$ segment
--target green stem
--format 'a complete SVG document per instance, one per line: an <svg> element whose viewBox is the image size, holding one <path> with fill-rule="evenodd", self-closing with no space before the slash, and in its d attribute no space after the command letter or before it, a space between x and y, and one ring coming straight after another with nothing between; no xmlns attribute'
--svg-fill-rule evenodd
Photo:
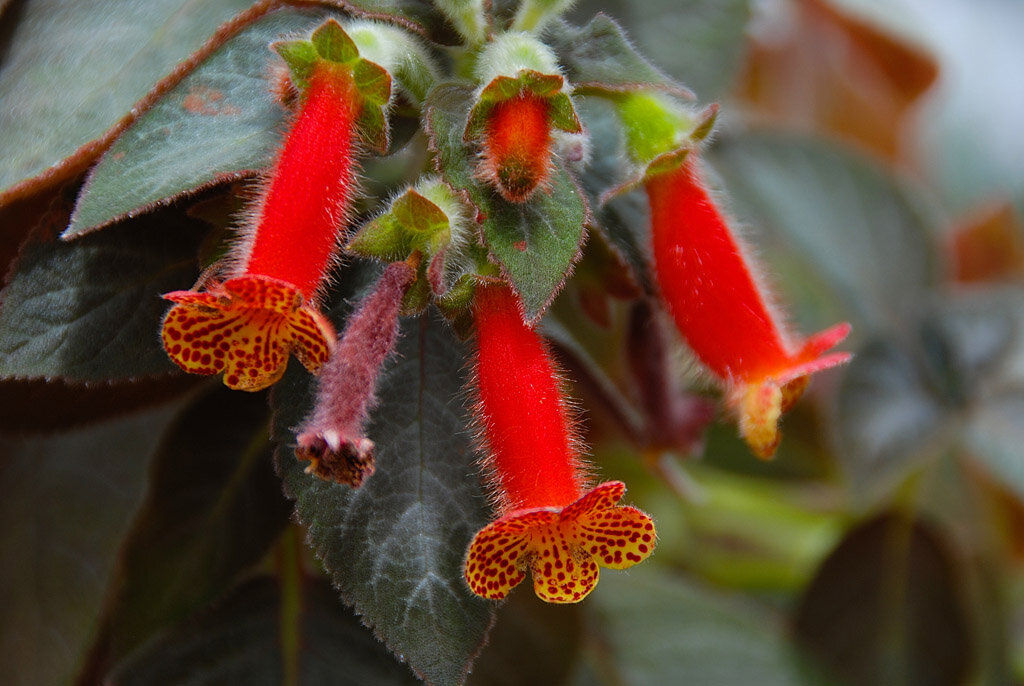
<svg viewBox="0 0 1024 686"><path fill-rule="evenodd" d="M282 535L277 546L276 563L279 578L281 599L279 620L280 626L279 636L283 670L283 685L288 686L299 686L300 676L301 620L303 599L302 594L302 543L295 526L289 526Z"/></svg>

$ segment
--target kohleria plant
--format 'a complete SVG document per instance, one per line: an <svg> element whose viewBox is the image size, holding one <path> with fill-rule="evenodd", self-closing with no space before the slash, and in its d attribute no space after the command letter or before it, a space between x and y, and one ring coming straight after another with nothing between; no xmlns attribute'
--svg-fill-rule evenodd
<svg viewBox="0 0 1024 686"><path fill-rule="evenodd" d="M434 4L354 2L263 2L216 35L207 49L143 102L149 108L107 144L127 144L161 107L183 109L223 156L254 146L248 157L215 170L212 179L129 209L109 222L161 205L181 214L183 227L206 221L217 225L197 253L162 255L175 282L138 281L173 304L144 323L158 368L124 373L123 384L219 374L229 389L271 392L276 464L309 542L343 597L414 671L435 683L461 682L485 640L497 603L530 574L536 596L549 603L576 604L596 589L600 566L621 571L650 558L657 542L653 517L620 502L627 488L621 480L596 481L584 448L583 403L605 400L634 446L650 453L696 449L712 416L707 403L678 388L667 339L655 325L672 319L697 361L715 377L752 453L768 459L778 448L780 416L798 399L810 375L848 360L847 353L827 353L850 329L841 324L803 341L788 332L763 286L770 266L755 266L703 178L703 152L715 123L717 106L694 109L685 90L642 57L615 22L602 15L580 28L559 19L571 1L525 0L515 6L478 0L436 0ZM200 78L207 58L229 82L236 78L235 49L248 60L245 84L260 83L261 111L243 110ZM244 559L306 570L291 538L266 556L266 546ZM303 602L290 595L280 601L282 654L298 650L298 630L286 622ZM266 444L267 416L258 417L238 470L242 481ZM96 675L128 656L105 633L89 665ZM243 120L264 122L265 151L242 135L220 135L220 128ZM107 170L132 155L118 149L99 160L82 191L82 205ZM644 207L627 221L615 222L614 198L628 192ZM572 315L584 284L598 322ZM599 463L615 431L588 435ZM220 182L253 176L243 193ZM159 639L140 630L133 649ZM292 354L306 367L286 370Z"/></svg>

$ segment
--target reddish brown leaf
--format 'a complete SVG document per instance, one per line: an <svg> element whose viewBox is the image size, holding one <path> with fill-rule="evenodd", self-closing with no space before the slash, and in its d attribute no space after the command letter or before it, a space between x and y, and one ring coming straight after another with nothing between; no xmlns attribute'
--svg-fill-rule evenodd
<svg viewBox="0 0 1024 686"><path fill-rule="evenodd" d="M955 278L962 282L974 282L1024 278L1024 225L1009 203L999 202L982 207L961 222L954 230L951 248Z"/></svg>
<svg viewBox="0 0 1024 686"><path fill-rule="evenodd" d="M860 144L890 159L904 158L902 134L906 120L913 106L938 76L938 67L934 59L919 48L908 44L865 21L843 13L824 0L810 0L793 4L792 24L771 27L785 32L783 36L755 36L738 89L739 96L751 106L758 117L790 126L831 133Z"/></svg>

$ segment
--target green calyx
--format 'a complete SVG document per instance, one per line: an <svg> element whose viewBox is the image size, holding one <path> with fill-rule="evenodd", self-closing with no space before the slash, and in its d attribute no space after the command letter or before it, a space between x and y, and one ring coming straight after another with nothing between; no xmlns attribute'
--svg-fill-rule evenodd
<svg viewBox="0 0 1024 686"><path fill-rule="evenodd" d="M434 177L428 177L393 200L388 210L364 225L350 240L346 246L347 251L361 256L390 261L407 258L418 250L427 260L446 251L452 243L461 244L461 228L464 222L462 202L446 184Z"/></svg>
<svg viewBox="0 0 1024 686"><path fill-rule="evenodd" d="M440 207L411 187L403 194L394 200L388 210L363 226L346 245L346 251L363 256L391 261L405 258L417 250L433 255L448 242L450 235L450 223L448 217Z"/></svg>
<svg viewBox="0 0 1024 686"><path fill-rule="evenodd" d="M431 301L436 302L443 313L451 318L459 317L471 300L472 284L482 265L484 269L493 268L487 261L485 252L480 256L475 253L482 249L473 245L466 234L468 209L462 199L445 183L437 177L427 177L394 199L387 211L367 223L353 236L345 247L347 252L388 262L405 259L417 261L417 277L403 300L403 313L409 314L422 311Z"/></svg>
<svg viewBox="0 0 1024 686"><path fill-rule="evenodd" d="M718 104L712 104L696 115L692 115L666 101L664 95L647 92L635 92L615 99L625 132L627 148L634 161L639 165L639 171L623 183L604 192L599 199L602 204L617 196L637 188L650 178L676 169L683 165L688 155L699 147L712 131L718 114Z"/></svg>
<svg viewBox="0 0 1024 686"><path fill-rule="evenodd" d="M359 121L359 130L364 142L377 152L384 155L390 142L386 110L392 95L392 79L387 69L360 56L359 47L336 20L328 19L312 33L309 40L284 41L273 44L272 48L279 54L288 67L293 84L303 93L307 88L314 72L325 68L338 75L351 78L355 91L362 100Z"/></svg>
<svg viewBox="0 0 1024 686"><path fill-rule="evenodd" d="M496 105L504 101L517 97L524 93L530 93L546 101L549 105L548 112L549 120L552 127L570 133L582 133L582 127L571 99L565 89L566 83L560 74L547 74L532 70L522 69L514 76L499 75L492 79L478 94L476 103L470 111L464 137L467 141L479 139L484 133L491 112Z"/></svg>
<svg viewBox="0 0 1024 686"><path fill-rule="evenodd" d="M382 66L393 78L399 90L417 107L422 105L430 89L438 80L439 71L427 51L418 39L407 31L395 26L373 21L354 21L347 25L348 34L356 45L363 60Z"/></svg>
<svg viewBox="0 0 1024 686"><path fill-rule="evenodd" d="M448 321L459 338L466 341L473 332L473 323L472 306L477 286L489 283L508 283L501 275L499 268L487 258L486 250L470 249L465 256L467 264L475 263L475 269L461 273L444 293L437 296L434 301L438 309Z"/></svg>
<svg viewBox="0 0 1024 686"><path fill-rule="evenodd" d="M631 156L636 162L646 165L659 156L679 148L696 126L693 117L685 110L661 94L648 91L636 91L621 96L615 101L625 132L627 148Z"/></svg>

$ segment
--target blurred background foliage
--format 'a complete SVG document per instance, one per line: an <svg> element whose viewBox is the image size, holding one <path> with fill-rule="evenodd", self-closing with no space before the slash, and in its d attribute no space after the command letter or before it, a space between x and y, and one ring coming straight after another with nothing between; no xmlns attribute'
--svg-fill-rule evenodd
<svg viewBox="0 0 1024 686"><path fill-rule="evenodd" d="M703 434L662 440L623 419L638 402L635 371L622 351L633 315L629 302L595 295L603 260L598 238L545 322L586 410L587 438L603 476L627 480L632 501L656 516L660 537L656 557L628 573L609 574L581 607L548 607L521 589L503 606L469 684L1004 684L1024 681L1024 140L1021 130L1024 5L1014 0L643 0L582 0L568 18L581 24L599 10L620 19L642 52L723 112L707 160L798 330L810 333L843 318L853 323L851 365L821 376L784 424L785 438L774 462L755 461L724 417ZM303 545L265 448L266 401L239 403L213 428L204 407L217 407L223 392L169 375L103 382L56 345L27 363L10 303L34 297L9 279L0 316L0 618L0 682L14 684L99 683L406 683L414 680L336 598ZM0 254L6 268L29 232L62 231L90 155L79 148L102 134L219 23L249 4L178 2L171 21L137 3L78 3L53 25L38 18L46 0L0 3L0 139L5 189L80 151L42 182L0 201ZM90 31L95 39L79 58L104 78L50 98L53 87L25 91L21 74L40 58L24 46L26 21L54 30L36 51L62 51L61 30ZM231 210L224 178L187 215L145 219L147 234ZM684 353L676 352L680 400L696 408L713 395ZM629 196L602 210L627 232L646 225L644 202ZM26 251L20 265L57 278L70 258ZM32 156L14 154L25 142L7 134L28 117L38 119ZM131 342L106 341L95 354L131 354ZM164 265L138 267L165 275L181 265L169 247ZM54 355L78 377L48 380ZM166 55L157 42L180 42Z"/></svg>

